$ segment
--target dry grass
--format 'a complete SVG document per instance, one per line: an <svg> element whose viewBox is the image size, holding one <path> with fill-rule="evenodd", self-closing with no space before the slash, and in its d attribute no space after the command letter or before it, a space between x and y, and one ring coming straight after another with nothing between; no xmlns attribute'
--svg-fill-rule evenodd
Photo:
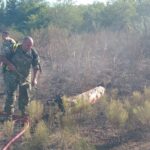
<svg viewBox="0 0 150 150"><path fill-rule="evenodd" d="M38 123L34 127L34 132L30 132L30 130L28 130L23 139L22 146L23 144L23 150L29 150L27 149L34 150L34 149L41 150L55 149L58 150L95 150L94 143L100 141L96 137L102 138L106 134L98 135L97 136L98 132L103 132L99 128L104 128L110 127L108 135L117 133L117 134L121 134L130 130L136 129L140 127L141 128L150 125L150 105L149 98L147 101L147 97L149 90L145 89L146 92L142 94L138 92L134 92L133 95L122 100L117 99L117 100L111 98L110 96L104 95L100 101L95 104L91 105L84 102L79 102L83 99L78 100L77 105L71 107L67 102L65 103L66 115L57 118L61 123L59 127L54 125L52 129L49 123L45 122L38 118ZM29 111L32 115L29 116L35 119L37 114L41 115L42 110L41 103L37 101L32 101ZM13 125L9 122L4 124L6 129L10 134ZM58 115L59 117L59 112L55 111L55 114L51 113L50 119ZM102 125L102 119L106 119L105 120ZM64 97L64 101L66 100L67 101L67 97ZM30 109L34 109L31 112ZM58 110L58 108L55 109Z"/></svg>
<svg viewBox="0 0 150 150"><path fill-rule="evenodd" d="M13 135L14 131L14 121L6 121L5 123L4 121L4 126L3 131L4 135L9 138Z"/></svg>
<svg viewBox="0 0 150 150"><path fill-rule="evenodd" d="M27 107L27 111L31 120L34 122L39 120L39 118L40 120L43 114L43 111L44 107L42 103L39 101L34 100L32 101L31 102Z"/></svg>

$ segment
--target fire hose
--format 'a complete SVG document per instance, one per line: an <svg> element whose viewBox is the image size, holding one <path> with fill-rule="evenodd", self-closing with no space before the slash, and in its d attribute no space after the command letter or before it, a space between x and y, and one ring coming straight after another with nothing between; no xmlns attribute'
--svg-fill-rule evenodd
<svg viewBox="0 0 150 150"><path fill-rule="evenodd" d="M26 126L22 128L21 131L20 131L7 142L2 149L3 150L8 150L12 144L16 142L27 130L29 127L29 121L28 117L20 118L18 116L14 116L14 120L15 122L19 121L23 121L21 122Z"/></svg>

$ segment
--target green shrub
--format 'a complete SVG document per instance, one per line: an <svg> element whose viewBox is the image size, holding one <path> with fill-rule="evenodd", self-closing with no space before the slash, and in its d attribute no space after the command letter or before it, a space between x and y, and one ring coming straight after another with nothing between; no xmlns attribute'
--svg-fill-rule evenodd
<svg viewBox="0 0 150 150"><path fill-rule="evenodd" d="M136 104L136 106L141 105L143 104L144 100L143 96L140 92L136 91L134 91L130 99L131 100L131 104L135 106Z"/></svg>
<svg viewBox="0 0 150 150"><path fill-rule="evenodd" d="M43 121L40 121L37 125L35 129L35 133L33 135L31 139L29 138L26 143L25 145L26 149L27 150L41 150L45 149L46 146L47 148L49 137L49 131L47 127Z"/></svg>
<svg viewBox="0 0 150 150"><path fill-rule="evenodd" d="M57 133L50 136L50 141L48 142L52 145L56 145L55 149L68 150L94 150L94 146L93 146L86 141L87 140L82 138L84 137L81 137L77 129L72 130L71 128L71 130L67 128L64 128L66 129L59 131L61 132L57 132Z"/></svg>
<svg viewBox="0 0 150 150"><path fill-rule="evenodd" d="M3 132L5 136L9 137L13 134L14 128L14 121L5 121L4 123Z"/></svg>
<svg viewBox="0 0 150 150"><path fill-rule="evenodd" d="M150 125L150 102L149 101L145 101L143 105L144 106L138 106L134 108L133 109L133 113L138 121L140 121L140 123L142 123L144 125Z"/></svg>
<svg viewBox="0 0 150 150"><path fill-rule="evenodd" d="M33 121L35 121L36 119L36 121L40 119L42 117L43 111L44 108L42 103L38 101L34 101L36 100L32 101L31 102L29 106L28 104L27 110L29 114L30 119Z"/></svg>
<svg viewBox="0 0 150 150"><path fill-rule="evenodd" d="M118 126L120 127L124 126L128 118L128 113L123 106L123 104L119 101L115 100L112 100L108 105L106 111L106 115L109 121L111 121L114 125L118 127Z"/></svg>

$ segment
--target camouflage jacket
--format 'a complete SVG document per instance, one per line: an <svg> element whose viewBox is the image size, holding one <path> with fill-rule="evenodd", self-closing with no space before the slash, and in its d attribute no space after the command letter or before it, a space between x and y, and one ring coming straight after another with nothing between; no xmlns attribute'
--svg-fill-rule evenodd
<svg viewBox="0 0 150 150"><path fill-rule="evenodd" d="M19 77L19 79L20 79L22 83L26 81L29 77L31 75L31 71L32 67L34 69L38 69L39 71L40 67L40 59L38 54L36 50L35 49L31 49L31 51L27 51L27 52L22 49L22 45L20 45L22 44L18 45L16 49L14 51L12 58L10 60L13 65L15 65L17 72L16 72Z"/></svg>
<svg viewBox="0 0 150 150"><path fill-rule="evenodd" d="M13 50L16 44L15 40L11 38L9 38L5 40L2 44L1 50L0 51L0 55L1 55L7 58L7 59L11 59L10 58L13 52Z"/></svg>
<svg viewBox="0 0 150 150"><path fill-rule="evenodd" d="M12 57L13 51L15 48L16 44L15 40L11 38L8 38L5 40L4 41L2 44L2 46L0 50L0 55L7 58L8 60ZM4 73L7 69L7 65L4 65L3 63L2 68L2 72Z"/></svg>

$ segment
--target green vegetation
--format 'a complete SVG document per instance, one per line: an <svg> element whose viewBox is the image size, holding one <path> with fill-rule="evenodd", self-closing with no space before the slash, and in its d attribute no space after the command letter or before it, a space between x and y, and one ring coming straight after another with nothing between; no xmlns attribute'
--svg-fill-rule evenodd
<svg viewBox="0 0 150 150"><path fill-rule="evenodd" d="M5 137L9 138L13 135L14 125L14 121L6 121L5 123L4 121L4 126L3 130L4 136L7 136Z"/></svg>
<svg viewBox="0 0 150 150"><path fill-rule="evenodd" d="M107 93L95 104L91 105L83 103L84 99L78 99L80 102L80 106L79 104L72 106L70 106L66 96L63 100L64 100L65 104L66 114L67 115L56 118L60 121L59 127L57 124L54 124L52 129L48 120L42 120L41 117L35 120L38 122L32 122L30 128L24 135L21 142L17 147L26 150L30 149L31 150L39 149L39 150L43 149L47 150L53 148L57 149L72 150L77 150L75 149L84 150L96 150L94 145L98 142L95 138L95 135L91 133L89 128L94 131L104 127L106 128L111 126L112 130L117 130L119 135L120 135L131 130L142 129L146 127L149 127L150 123L150 101L146 98L146 94L148 97L149 88L145 88L143 93L135 91L132 95L122 100L117 99L117 100L113 99ZM36 115L29 115L31 120L36 116L38 112L44 113L39 105L42 105L37 101L32 101L31 103L32 107L28 107L28 111ZM13 134L13 130L15 129L13 121L8 121L4 123L2 128L6 137L11 137ZM60 114L59 109L50 104L48 112L54 117ZM52 122L52 116L48 117ZM114 90L110 93L112 93L116 90ZM33 109L39 111L33 111ZM53 110L56 113L52 113ZM96 119L99 118L99 120Z"/></svg>
<svg viewBox="0 0 150 150"><path fill-rule="evenodd" d="M31 120L32 120L32 122L38 121L40 118L41 120L41 118L43 114L43 108L44 110L43 104L39 101L31 101L30 105L27 107L27 111L29 115Z"/></svg>
<svg viewBox="0 0 150 150"><path fill-rule="evenodd" d="M150 126L150 68L149 70L150 62L149 60L150 56L149 45L150 31L150 17L149 12L150 4L150 0L116 0L105 5L97 2L90 5L74 5L72 0L65 0L52 5L48 2L44 0L7 0L6 7L4 1L0 3L0 30L9 29L11 36L20 42L25 35L31 35L35 42L35 46L40 54L43 73L39 81L39 87L33 92L33 98L36 93L37 101L32 101L27 109L32 125L30 129L25 134L17 149L28 150L56 149L67 150L94 150L102 135L106 136L106 128L119 131L117 133L120 134L133 130L142 129ZM86 103L86 97L80 97L75 105L67 102L67 96L63 97L66 110L65 116L58 111L58 107L54 107L48 108L49 119L46 121L41 120L45 110L43 102L56 94L56 91L68 95L75 95L96 86L102 81L112 84L106 95L99 100L96 104L92 105ZM5 136L10 138L15 127L13 121L7 121L1 127L4 131ZM107 134L112 137L116 134L116 132L111 134L110 129Z"/></svg>
<svg viewBox="0 0 150 150"><path fill-rule="evenodd" d="M123 105L120 101L116 100L112 100L108 106L107 107L106 113L108 120L110 120L116 127L120 126L124 126L128 118L128 113L123 107Z"/></svg>
<svg viewBox="0 0 150 150"><path fill-rule="evenodd" d="M150 2L147 0L140 1L126 0L127 1L121 0L117 0L112 3L108 3L105 5L102 3L95 3L86 6L82 5L74 5L73 1L71 0L58 2L52 5L51 3L45 0L25 0L27 1L21 0L7 0L6 6L5 8L4 3L0 3L0 13L1 21L0 26L3 27L14 28L24 33L33 29L44 28L48 26L55 26L60 28L64 28L70 31L77 32L92 32L99 31L104 28L109 28L116 31L126 29L143 31L146 33L149 29L149 19L150 21L149 10Z"/></svg>
<svg viewBox="0 0 150 150"><path fill-rule="evenodd" d="M61 118L61 122L60 127L56 126L50 129L49 124L40 121L35 129L35 133L32 135L34 140L39 144L39 145L41 140L43 144L47 143L50 147L53 146L57 149L69 149L74 150L79 149L84 150L88 149L90 150L95 149L92 143L92 137L91 132L87 131L86 137L82 132L82 130L88 126L97 126L97 128L103 127L107 127L108 124L112 126L112 128L119 130L120 134L131 130L135 130L141 128L149 127L150 123L150 105L149 98L147 99L149 92L149 88L145 88L143 93L136 91L130 96L126 97L122 100L119 100L116 89L112 90L109 94L115 95L116 99L114 99L107 93L95 104L91 105L87 103L85 104L86 99L81 98L77 99L78 103L74 104L74 106L70 106L66 96L63 99L65 103L66 115ZM53 116L59 114L58 108ZM97 122L97 117L100 117L102 114L102 118ZM102 124L103 119L106 121ZM33 142L32 143L34 146Z"/></svg>

